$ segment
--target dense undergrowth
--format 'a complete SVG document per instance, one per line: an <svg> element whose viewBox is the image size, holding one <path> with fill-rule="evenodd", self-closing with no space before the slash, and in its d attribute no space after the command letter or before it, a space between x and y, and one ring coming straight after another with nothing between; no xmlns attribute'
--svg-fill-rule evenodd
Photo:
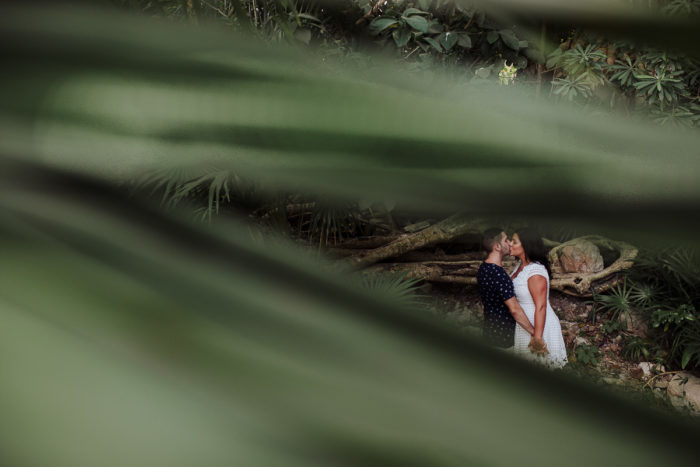
<svg viewBox="0 0 700 467"><path fill-rule="evenodd" d="M661 125L692 127L700 126L700 61L679 51L661 49L646 41L643 33L633 40L616 36L607 37L594 29L551 20L528 18L518 21L485 4L451 0L407 0L375 1L367 0L307 1L293 2L284 0L240 1L224 0L208 1L176 0L147 1L131 0L113 0L117 4L151 15L181 21L215 20L236 31L253 31L261 40L294 44L317 52L323 61L330 60L356 64L362 68L370 67L377 53L394 60L394 65L423 78L429 84L435 71L452 74L456 82L497 82L529 88L538 96L568 101L593 112L614 112L629 118L649 118ZM650 2L636 2L635 8L644 13L669 19L697 17L700 11L699 0L658 0Z"/></svg>

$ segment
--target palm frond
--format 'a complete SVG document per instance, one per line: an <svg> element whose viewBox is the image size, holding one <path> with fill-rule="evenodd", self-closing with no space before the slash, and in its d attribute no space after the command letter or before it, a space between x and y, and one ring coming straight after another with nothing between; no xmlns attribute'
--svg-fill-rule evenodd
<svg viewBox="0 0 700 467"><path fill-rule="evenodd" d="M9 60L0 93L4 103L1 148L4 152L26 147L25 157L119 181L129 180L150 170L210 165L237 173L274 189L318 193L339 198L356 199L359 192L371 199L393 199L416 210L447 214L459 209L478 215L530 215L553 218L570 215L614 226L624 226L633 235L653 222L689 235L697 230L695 206L700 198L696 158L699 136L612 118L591 118L575 109L569 109L496 88L443 85L438 75L431 88L389 69L357 79L354 71L326 76L313 73L314 61L282 46L274 50L216 31L172 31L169 25L156 25L114 15L72 16L62 23L51 13L24 16L15 10L3 16L1 46ZM28 121L20 96L29 96L36 111ZM83 63L85 67L66 72L63 63ZM89 37L90 47L79 47L74 37ZM31 74L36 62L44 63L44 74ZM175 69L182 80L171 80ZM124 54L118 43L134 53ZM517 210L510 200L518 198Z"/></svg>
<svg viewBox="0 0 700 467"><path fill-rule="evenodd" d="M694 241L698 228L698 135L613 119L598 119L497 88L464 89L437 78L428 86L395 72L318 74L316 62L284 47L272 48L216 30L200 30L107 12L68 9L18 9L1 6L0 44L5 72L0 77L0 317L0 417L8 428L0 439L1 465L106 466L277 465L513 465L546 440L548 449L537 450L537 465L592 465L602 460L639 466L696 465L698 429L612 395L498 352L429 318L358 291L345 275L290 248L255 242L247 225L226 219L204 228L130 198L117 186L155 170L175 170L176 183L164 172L152 181L168 193L189 193L204 186L210 210L231 188L222 177L186 172L188 167L233 171L265 187L347 199L393 199L418 211L438 214L460 209L474 214L589 220L633 234ZM689 30L665 25L671 39ZM590 8L579 1L574 11Z"/></svg>
<svg viewBox="0 0 700 467"><path fill-rule="evenodd" d="M674 465L694 465L697 428L654 413L627 400L592 389L583 381L571 380L492 349L425 316L358 292L345 278L286 249L257 245L240 224L216 224L207 229L183 222L128 199L104 183L36 167L4 163L0 172L0 237L4 248L0 286L0 339L2 366L0 409L4 422L13 427L0 440L1 461L14 465L93 466L98 458L101 465L185 465L219 463L253 465L326 465L331 458L359 465L390 460L406 465L462 465L481 459L509 465L545 436L553 443L537 456L539 465L557 465L574 450L579 450L567 463L584 466L600 458L622 459L643 467L671 461ZM506 452L492 435L494 429L511 440ZM576 402L581 400L595 401L596 411ZM581 443L597 445L595 450L580 450Z"/></svg>

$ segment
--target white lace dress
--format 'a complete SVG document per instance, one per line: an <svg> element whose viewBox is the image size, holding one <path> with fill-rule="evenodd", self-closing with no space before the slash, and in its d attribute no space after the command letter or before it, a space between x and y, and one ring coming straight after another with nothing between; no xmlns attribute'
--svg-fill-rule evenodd
<svg viewBox="0 0 700 467"><path fill-rule="evenodd" d="M528 345L531 339L531 335L516 323L514 342L514 352L522 357L542 363L551 368L561 368L568 363L560 322L549 302L549 286L550 282L546 268L539 263L533 262L526 266L513 280L514 290L518 301L530 321L534 326L535 305L528 287L528 279L534 275L540 275L546 278L548 287L545 325L543 335L543 339L547 346L549 353L544 359L530 352ZM510 277L516 272L520 264L519 262Z"/></svg>

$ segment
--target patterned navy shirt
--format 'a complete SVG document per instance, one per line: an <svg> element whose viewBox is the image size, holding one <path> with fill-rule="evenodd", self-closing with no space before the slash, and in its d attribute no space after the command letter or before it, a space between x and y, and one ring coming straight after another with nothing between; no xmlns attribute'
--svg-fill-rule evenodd
<svg viewBox="0 0 700 467"><path fill-rule="evenodd" d="M513 284L511 279L502 267L495 264L483 262L480 266L477 273L477 280L484 310L484 324L483 331L484 337L496 346L505 348L514 346L515 321L506 305L505 301L515 296Z"/></svg>

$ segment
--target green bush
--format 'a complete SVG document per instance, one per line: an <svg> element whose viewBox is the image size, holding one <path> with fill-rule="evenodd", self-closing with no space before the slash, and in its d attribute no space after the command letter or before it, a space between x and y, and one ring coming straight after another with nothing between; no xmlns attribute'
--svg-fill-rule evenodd
<svg viewBox="0 0 700 467"><path fill-rule="evenodd" d="M646 320L649 325L649 340L627 335L623 356L634 361L651 358L672 368L693 369L700 368L700 314L697 309L700 304L700 256L694 251L676 248L656 251L642 251L628 278L605 294L594 296L594 307L590 315L593 322L602 314L606 320L602 328L605 334L619 333L626 334L626 324L632 313Z"/></svg>
<svg viewBox="0 0 700 467"><path fill-rule="evenodd" d="M603 326L603 333L608 334L626 330L626 324L633 311L632 295L633 290L624 280L620 285L613 287L608 294L594 294L593 307L591 317L593 322L600 313L606 315L606 320Z"/></svg>
<svg viewBox="0 0 700 467"><path fill-rule="evenodd" d="M593 345L579 345L575 350L576 361L582 364L587 365L592 365L594 366L598 364L598 360L599 350L597 346Z"/></svg>
<svg viewBox="0 0 700 467"><path fill-rule="evenodd" d="M623 347L622 354L627 360L635 361L648 360L651 354L648 341L636 336L628 339Z"/></svg>
<svg viewBox="0 0 700 467"><path fill-rule="evenodd" d="M696 128L700 123L700 62L693 58L628 42L615 42L579 27L547 27L542 23L542 31L535 33L532 26L508 23L466 3L452 0L394 0L382 3L365 0L341 0L328 4L316 2L289 2L285 0L242 0L233 7L230 1L162 0L158 2L131 0L111 0L116 4L152 15L166 16L176 21L183 21L204 17L217 20L237 30L251 30L264 39L275 42L283 41L300 46L320 46L322 55L335 59L367 62L360 57L363 52L381 50L399 58L397 64L412 72L430 73L437 67L454 70L457 77L496 81L505 63L515 65L521 82L536 82L539 90L544 86L551 86L551 96L578 104L618 110L629 116L644 115L659 124ZM636 7L656 15L700 15L700 0L661 0Z"/></svg>
<svg viewBox="0 0 700 467"><path fill-rule="evenodd" d="M633 281L631 297L632 303L648 317L650 324L650 337L654 345L666 352L665 363L670 367L695 369L700 368L700 314L697 309L700 304L700 256L696 251L677 249L642 252L632 273Z"/></svg>

